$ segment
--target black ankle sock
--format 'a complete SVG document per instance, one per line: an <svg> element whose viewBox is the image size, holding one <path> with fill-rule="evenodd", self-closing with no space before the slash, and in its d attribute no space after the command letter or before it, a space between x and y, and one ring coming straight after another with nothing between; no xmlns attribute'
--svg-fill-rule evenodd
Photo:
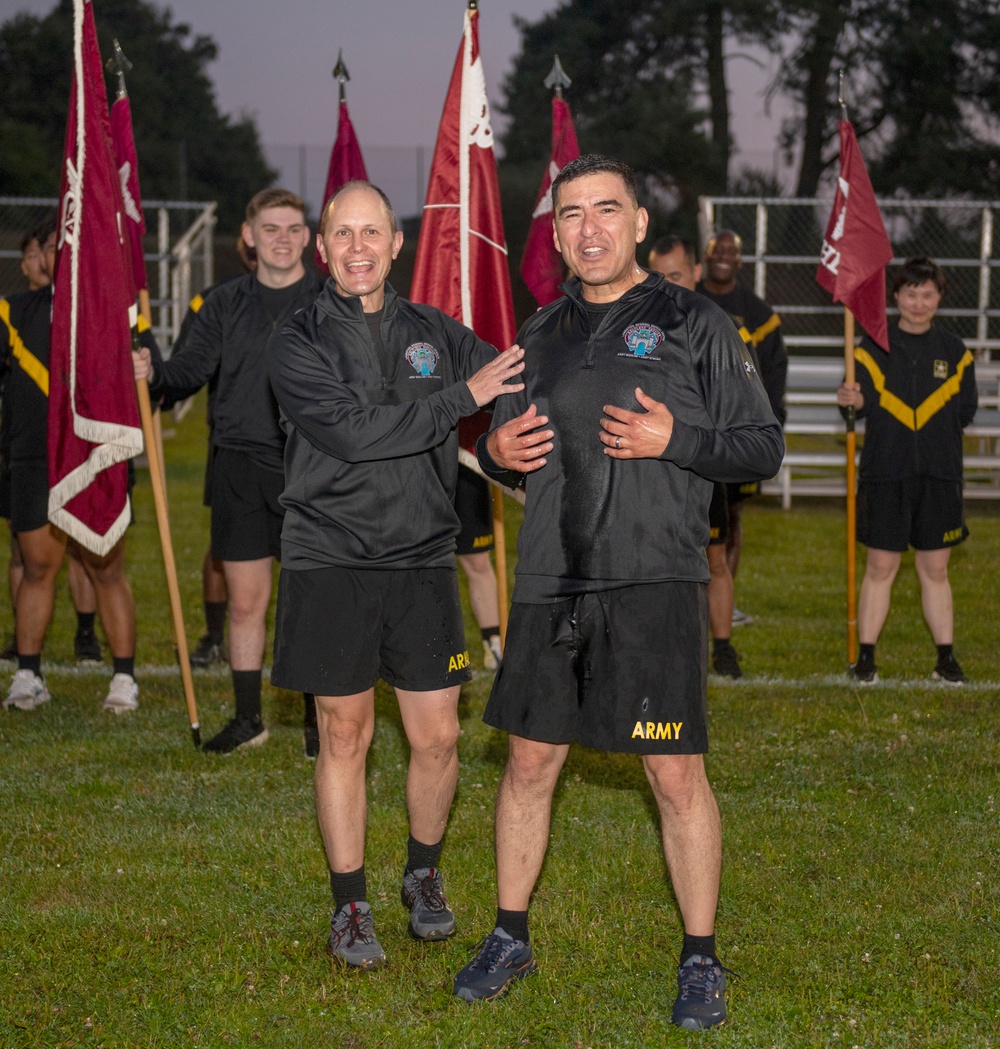
<svg viewBox="0 0 1000 1049"><path fill-rule="evenodd" d="M363 865L355 871L343 873L336 873L330 870L330 882L335 904L335 911L352 902L367 902L365 866Z"/></svg>
<svg viewBox="0 0 1000 1049"><path fill-rule="evenodd" d="M939 662L953 657L953 644L941 644L936 646Z"/></svg>
<svg viewBox="0 0 1000 1049"><path fill-rule="evenodd" d="M223 644L225 621L228 604L227 602L212 602L204 601L204 610L206 630L213 643L219 645Z"/></svg>
<svg viewBox="0 0 1000 1049"><path fill-rule="evenodd" d="M480 628L481 630L482 640L489 642L492 636L499 636L500 632L499 625Z"/></svg>
<svg viewBox="0 0 1000 1049"><path fill-rule="evenodd" d="M859 660L860 660L866 657L874 663L875 644L865 644L863 643L859 645Z"/></svg>
<svg viewBox="0 0 1000 1049"><path fill-rule="evenodd" d="M529 943L528 924L528 910L520 911L505 910L498 907L496 915L496 925L509 934L512 938L520 940L525 943Z"/></svg>
<svg viewBox="0 0 1000 1049"><path fill-rule="evenodd" d="M23 655L19 653L17 659L18 670L29 670L41 677L41 654L29 655Z"/></svg>
<svg viewBox="0 0 1000 1049"><path fill-rule="evenodd" d="M713 961L718 962L715 945L715 935L701 937L685 934L679 963L683 965L685 961L693 955L701 955L713 959Z"/></svg>
<svg viewBox="0 0 1000 1049"><path fill-rule="evenodd" d="M113 674L126 674L134 678L134 653L133 656L123 658L113 657Z"/></svg>
<svg viewBox="0 0 1000 1049"><path fill-rule="evenodd" d="M442 849L443 839L432 846L416 841L411 834L408 838L407 848L408 858L404 873L410 873L414 870L437 867Z"/></svg>
<svg viewBox="0 0 1000 1049"><path fill-rule="evenodd" d="M77 612L77 634L90 634L94 633L96 613L92 612L87 613Z"/></svg>
<svg viewBox="0 0 1000 1049"><path fill-rule="evenodd" d="M304 726L308 727L317 725L317 717L316 710L315 695L311 693L303 693L304 703Z"/></svg>
<svg viewBox="0 0 1000 1049"><path fill-rule="evenodd" d="M713 652L717 652L731 647L731 638L728 637L724 638L719 638L713 637L712 642Z"/></svg>
<svg viewBox="0 0 1000 1049"><path fill-rule="evenodd" d="M235 715L238 720L260 718L261 712L262 670L232 670L232 675L235 698Z"/></svg>

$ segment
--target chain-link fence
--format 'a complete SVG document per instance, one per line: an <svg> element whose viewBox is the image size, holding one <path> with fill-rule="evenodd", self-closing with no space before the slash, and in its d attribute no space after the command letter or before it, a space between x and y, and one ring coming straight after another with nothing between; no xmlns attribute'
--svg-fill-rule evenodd
<svg viewBox="0 0 1000 1049"><path fill-rule="evenodd" d="M161 347L168 349L179 329L186 307L193 294L214 282L214 245L215 203L160 201L144 201L143 208L147 224L144 246L154 331ZM55 198L30 198L0 197L0 296L26 290L28 284L20 269L22 237L38 229L47 219L55 216L58 203Z"/></svg>
<svg viewBox="0 0 1000 1049"><path fill-rule="evenodd" d="M793 353L807 354L843 352L843 306L832 306L828 294L815 281L819 251L833 201L808 199L703 197L700 202L700 225L703 245L715 230L731 229L742 237L744 267L752 277L754 290L780 314L785 342ZM916 254L931 255L945 271L949 287L938 316L970 346L987 357L1000 348L1000 247L994 243L994 224L1000 202L967 201L879 200L879 205L894 253L893 266ZM890 316L896 314L889 296Z"/></svg>

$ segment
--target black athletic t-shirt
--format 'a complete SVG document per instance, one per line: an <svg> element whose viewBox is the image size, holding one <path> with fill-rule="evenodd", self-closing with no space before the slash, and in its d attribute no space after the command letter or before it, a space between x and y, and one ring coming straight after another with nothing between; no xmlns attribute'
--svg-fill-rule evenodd
<svg viewBox="0 0 1000 1049"><path fill-rule="evenodd" d="M290 286L279 288L273 288L258 282L258 293L265 308L273 321L277 321L281 315L294 301L301 291L305 276Z"/></svg>

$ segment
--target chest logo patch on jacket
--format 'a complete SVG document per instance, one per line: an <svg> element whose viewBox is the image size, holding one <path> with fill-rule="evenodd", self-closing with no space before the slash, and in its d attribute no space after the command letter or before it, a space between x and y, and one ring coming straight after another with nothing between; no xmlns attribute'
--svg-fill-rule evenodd
<svg viewBox="0 0 1000 1049"><path fill-rule="evenodd" d="M934 360L933 365L933 374L935 379L945 380L948 376L948 362L945 360Z"/></svg>
<svg viewBox="0 0 1000 1049"><path fill-rule="evenodd" d="M410 378L427 378L431 377L439 361L440 356L437 350L429 344L424 342L419 342L409 346L405 352L405 358L417 374Z"/></svg>
<svg viewBox="0 0 1000 1049"><path fill-rule="evenodd" d="M659 359L652 357L652 353L664 340L664 332L654 325L641 322L630 326L623 332L624 340L630 352L620 356L631 356L642 359Z"/></svg>

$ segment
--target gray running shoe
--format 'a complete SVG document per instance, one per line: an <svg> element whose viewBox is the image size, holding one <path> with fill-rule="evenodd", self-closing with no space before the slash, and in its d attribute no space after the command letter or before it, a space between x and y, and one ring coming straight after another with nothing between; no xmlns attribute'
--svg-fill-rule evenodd
<svg viewBox="0 0 1000 1049"><path fill-rule="evenodd" d="M194 667L205 668L217 663L224 664L227 660L224 645L214 641L209 634L201 636L196 646L189 654L189 662Z"/></svg>
<svg viewBox="0 0 1000 1049"><path fill-rule="evenodd" d="M449 907L443 891L442 876L437 868L421 868L412 872L404 873L401 892L402 903L410 910L409 933L416 939L426 941L443 940L454 934L456 927L456 919Z"/></svg>
<svg viewBox="0 0 1000 1049"><path fill-rule="evenodd" d="M373 916L368 902L351 902L333 914L328 942L328 951L335 958L349 966L365 970L380 967L385 963L385 955L375 935Z"/></svg>
<svg viewBox="0 0 1000 1049"><path fill-rule="evenodd" d="M125 712L137 710L138 706L138 686L131 675L123 673L117 673L112 678L107 696L103 704L103 709L119 715Z"/></svg>
<svg viewBox="0 0 1000 1049"><path fill-rule="evenodd" d="M514 980L523 978L537 970L530 945L518 939L514 939L498 926L482 943L475 958L455 976L453 990L454 995L469 1002L482 1000L491 1001L504 995Z"/></svg>
<svg viewBox="0 0 1000 1049"><path fill-rule="evenodd" d="M50 695L41 676L29 669L20 669L15 672L7 696L2 703L5 708L13 707L25 711L33 710L50 699Z"/></svg>
<svg viewBox="0 0 1000 1049"><path fill-rule="evenodd" d="M700 1030L720 1025L726 1020L726 969L713 959L702 955L692 955L678 969L678 980L679 992L674 1004L671 1019L674 1024L686 1030Z"/></svg>
<svg viewBox="0 0 1000 1049"><path fill-rule="evenodd" d="M752 616L740 610L734 606L731 621L731 625L735 627L752 624L754 620Z"/></svg>

